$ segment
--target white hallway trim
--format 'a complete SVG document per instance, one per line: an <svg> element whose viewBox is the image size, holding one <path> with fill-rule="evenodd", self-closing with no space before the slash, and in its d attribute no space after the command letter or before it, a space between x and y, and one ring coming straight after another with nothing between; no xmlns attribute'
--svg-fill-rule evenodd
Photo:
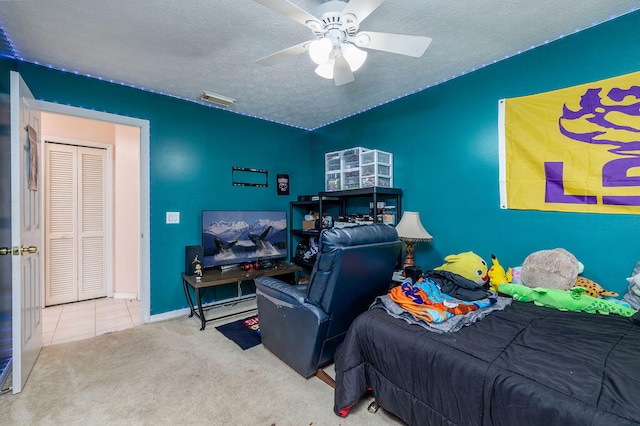
<svg viewBox="0 0 640 426"><path fill-rule="evenodd" d="M129 300L138 298L138 294L136 293L130 293L114 292L113 297L115 299L127 299Z"/></svg>

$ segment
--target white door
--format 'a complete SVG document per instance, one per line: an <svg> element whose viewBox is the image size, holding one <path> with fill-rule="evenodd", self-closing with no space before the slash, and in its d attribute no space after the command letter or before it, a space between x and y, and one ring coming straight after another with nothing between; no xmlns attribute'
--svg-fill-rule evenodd
<svg viewBox="0 0 640 426"><path fill-rule="evenodd" d="M10 76L11 120L11 196L12 208L11 213L12 255L12 327L13 393L20 393L42 348L42 300L43 290L42 286L40 249L42 237L39 187L41 187L38 157L39 153L40 117L36 100L18 73L11 71Z"/></svg>
<svg viewBox="0 0 640 426"><path fill-rule="evenodd" d="M106 271L107 259L106 222L107 218L105 214L107 192L105 188L107 149L94 148L47 142L45 142L45 174L46 179L45 214L46 267L45 280L45 306L73 302L107 296L107 276Z"/></svg>

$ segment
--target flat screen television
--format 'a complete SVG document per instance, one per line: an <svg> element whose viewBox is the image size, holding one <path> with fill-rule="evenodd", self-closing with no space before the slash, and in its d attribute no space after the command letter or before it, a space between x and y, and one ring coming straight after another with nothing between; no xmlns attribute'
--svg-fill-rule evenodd
<svg viewBox="0 0 640 426"><path fill-rule="evenodd" d="M202 210L202 242L204 254L203 267L208 268L241 263L265 260L285 259L288 255L287 244L288 239L287 218L286 211L274 210Z"/></svg>

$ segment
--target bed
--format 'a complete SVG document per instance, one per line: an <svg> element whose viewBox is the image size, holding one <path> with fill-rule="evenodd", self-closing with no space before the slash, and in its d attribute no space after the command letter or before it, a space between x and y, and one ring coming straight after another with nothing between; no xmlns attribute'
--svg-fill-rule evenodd
<svg viewBox="0 0 640 426"><path fill-rule="evenodd" d="M336 414L344 416L370 391L380 406L411 425L640 425L640 327L629 317L561 311L528 303L515 301L502 310L495 311L474 323L455 332L437 333L393 317L383 309L370 309L356 318L335 355L336 382L334 408Z"/></svg>

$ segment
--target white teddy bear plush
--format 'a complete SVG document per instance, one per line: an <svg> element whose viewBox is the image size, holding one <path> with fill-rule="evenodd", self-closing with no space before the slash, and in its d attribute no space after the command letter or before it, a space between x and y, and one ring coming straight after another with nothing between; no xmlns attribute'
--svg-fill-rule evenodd
<svg viewBox="0 0 640 426"><path fill-rule="evenodd" d="M631 277L627 278L629 284L627 293L624 295L623 300L631 305L635 309L640 309L640 263L639 261L633 272Z"/></svg>
<svg viewBox="0 0 640 426"><path fill-rule="evenodd" d="M640 296L640 274L636 275L632 277L626 279L630 283L629 287L629 291L633 292L635 295Z"/></svg>

